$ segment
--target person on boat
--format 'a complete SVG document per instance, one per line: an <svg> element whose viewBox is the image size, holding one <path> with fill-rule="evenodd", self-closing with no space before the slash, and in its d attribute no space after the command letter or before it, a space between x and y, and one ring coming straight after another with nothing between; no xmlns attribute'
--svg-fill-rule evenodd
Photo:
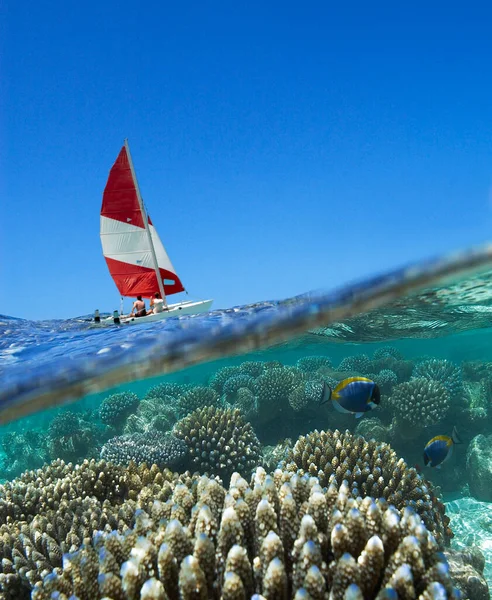
<svg viewBox="0 0 492 600"><path fill-rule="evenodd" d="M163 312L164 308L164 302L159 292L156 292L150 302L150 307L151 309L148 314L154 314L158 313Z"/></svg>
<svg viewBox="0 0 492 600"><path fill-rule="evenodd" d="M146 316L147 314L145 302L142 300L142 296L137 296L137 300L133 303L132 310L130 314L131 317L139 317Z"/></svg>

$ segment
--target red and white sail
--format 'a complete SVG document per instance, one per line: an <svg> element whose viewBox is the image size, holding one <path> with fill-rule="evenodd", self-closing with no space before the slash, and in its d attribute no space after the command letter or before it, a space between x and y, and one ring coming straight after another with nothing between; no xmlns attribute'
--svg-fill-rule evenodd
<svg viewBox="0 0 492 600"><path fill-rule="evenodd" d="M139 194L127 146L124 144L110 172L103 196L100 220L100 234L103 251L110 273L121 295L129 297L141 296L149 298L162 288L158 279L158 272L164 286L165 295L171 295L185 290L151 221L139 201ZM148 219L148 231L146 228L144 219Z"/></svg>

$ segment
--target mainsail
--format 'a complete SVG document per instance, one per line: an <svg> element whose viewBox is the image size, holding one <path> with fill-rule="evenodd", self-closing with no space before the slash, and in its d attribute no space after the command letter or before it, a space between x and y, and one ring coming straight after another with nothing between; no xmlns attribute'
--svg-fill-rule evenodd
<svg viewBox="0 0 492 600"><path fill-rule="evenodd" d="M129 297L141 296L149 298L164 287L165 295L171 295L185 290L151 221L140 202L136 179L132 167L127 143L125 142L110 172L103 196L100 220L100 235L104 256L111 275L121 295ZM161 281L157 280L159 272ZM148 228L144 225L147 219Z"/></svg>

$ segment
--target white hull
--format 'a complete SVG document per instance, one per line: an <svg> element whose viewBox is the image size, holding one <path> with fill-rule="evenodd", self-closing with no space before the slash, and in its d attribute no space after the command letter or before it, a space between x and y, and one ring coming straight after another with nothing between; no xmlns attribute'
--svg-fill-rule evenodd
<svg viewBox="0 0 492 600"><path fill-rule="evenodd" d="M168 305L168 309L162 312L141 317L120 317L120 323L125 324L134 325L160 321L167 318L199 314L209 311L214 300L199 300L197 301L187 301ZM105 324L113 323L113 317L109 317L101 321Z"/></svg>

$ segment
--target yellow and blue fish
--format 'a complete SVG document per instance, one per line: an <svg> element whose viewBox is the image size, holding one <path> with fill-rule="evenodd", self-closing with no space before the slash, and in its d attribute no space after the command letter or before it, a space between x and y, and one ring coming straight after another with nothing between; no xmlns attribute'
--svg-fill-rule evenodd
<svg viewBox="0 0 492 600"><path fill-rule="evenodd" d="M355 414L356 418L360 418L364 413L373 409L380 404L380 392L379 388L374 381L363 377L352 377L343 380L332 390L325 384L321 405L331 400L334 407L337 411L344 413Z"/></svg>
<svg viewBox="0 0 492 600"><path fill-rule="evenodd" d="M455 426L453 429L452 436L440 435L433 438L426 444L423 455L424 457L424 465L440 469L442 464L452 456L453 450L455 444L460 444L462 443Z"/></svg>

